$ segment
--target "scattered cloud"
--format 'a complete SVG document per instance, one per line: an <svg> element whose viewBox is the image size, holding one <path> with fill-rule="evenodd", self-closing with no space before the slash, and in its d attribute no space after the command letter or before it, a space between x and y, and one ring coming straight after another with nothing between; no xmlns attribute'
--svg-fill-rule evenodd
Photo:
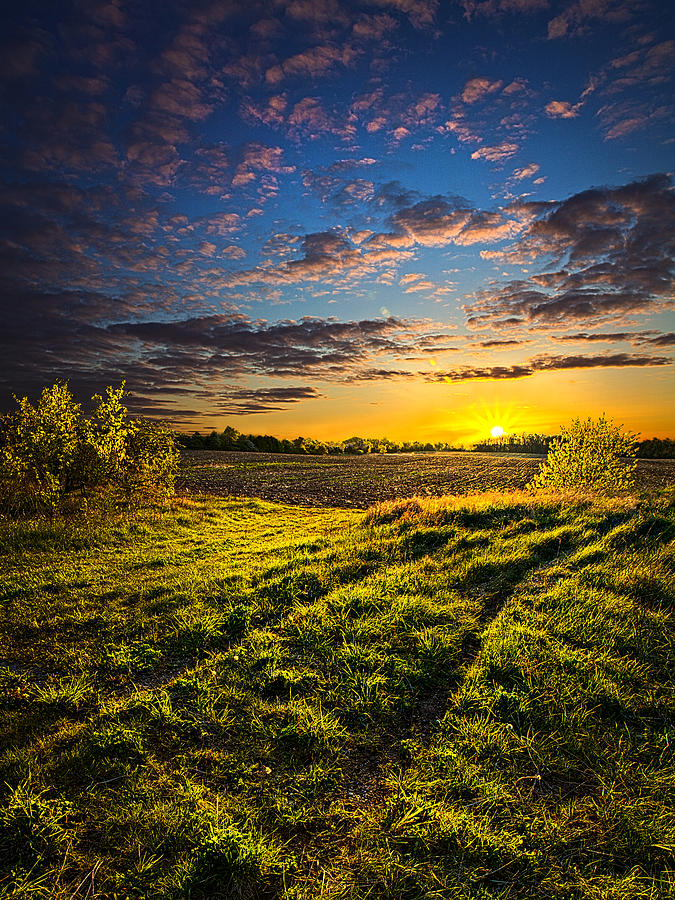
<svg viewBox="0 0 675 900"><path fill-rule="evenodd" d="M492 162L501 162L513 157L519 148L518 144L510 142L504 142L498 145L482 147L471 154L471 159L483 159Z"/></svg>
<svg viewBox="0 0 675 900"><path fill-rule="evenodd" d="M535 163L531 163L523 167L516 169L513 173L512 178L518 181L534 177L540 170L539 164Z"/></svg>
<svg viewBox="0 0 675 900"><path fill-rule="evenodd" d="M535 12L549 7L549 0L458 0L464 11L465 18L469 20L478 17L486 17L491 18L516 13L525 14Z"/></svg>
<svg viewBox="0 0 675 900"><path fill-rule="evenodd" d="M407 16L414 27L420 29L426 29L433 25L439 6L439 0L365 0L368 5L380 7L401 13Z"/></svg>
<svg viewBox="0 0 675 900"><path fill-rule="evenodd" d="M274 86L278 85L286 79L295 78L306 78L315 79L332 73L337 67L348 68L355 64L361 51L351 44L345 44L339 47L330 45L317 46L287 58L283 61L268 68L265 74L265 79L268 84Z"/></svg>
<svg viewBox="0 0 675 900"><path fill-rule="evenodd" d="M577 117L582 106L581 102L573 105L566 101L561 101L555 100L548 103L545 109L547 115L552 118L572 118Z"/></svg>
<svg viewBox="0 0 675 900"><path fill-rule="evenodd" d="M549 21L548 26L548 38L552 40L567 37L577 37L587 33L592 23L597 21L607 24L623 24L629 21L635 13L637 5L626 0L581 0L566 7L563 12Z"/></svg>
<svg viewBox="0 0 675 900"><path fill-rule="evenodd" d="M486 98L489 95L501 89L504 83L500 80L492 81L486 77L475 77L466 82L461 95L463 102L469 104L475 103Z"/></svg>

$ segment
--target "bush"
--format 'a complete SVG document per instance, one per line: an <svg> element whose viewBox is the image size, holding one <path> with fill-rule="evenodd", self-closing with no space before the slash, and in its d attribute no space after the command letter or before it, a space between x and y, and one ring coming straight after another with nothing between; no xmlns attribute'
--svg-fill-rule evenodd
<svg viewBox="0 0 675 900"><path fill-rule="evenodd" d="M33 406L27 397L16 398L18 408L0 419L0 479L3 511L12 514L47 512L53 514L67 497L79 494L84 497L95 491L111 489L123 492L127 497L170 496L173 492L178 453L172 432L163 425L130 417L123 403L124 385L117 389L107 388L104 396L95 395L92 399L96 405L91 416L87 419L71 394L66 383L58 382L43 390L37 405Z"/></svg>
<svg viewBox="0 0 675 900"><path fill-rule="evenodd" d="M570 426L561 428L561 435L553 440L549 449L547 460L528 487L533 488L554 488L573 491L584 490L610 495L631 489L634 485L634 473L636 462L625 459L635 455L636 435L623 431L603 414L599 419L573 420Z"/></svg>

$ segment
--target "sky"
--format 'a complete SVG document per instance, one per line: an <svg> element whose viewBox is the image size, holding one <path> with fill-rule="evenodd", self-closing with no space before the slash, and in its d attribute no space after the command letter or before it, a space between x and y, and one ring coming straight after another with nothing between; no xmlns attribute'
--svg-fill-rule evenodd
<svg viewBox="0 0 675 900"><path fill-rule="evenodd" d="M574 417L605 414L644 437L675 436L673 275L675 132L673 125L674 14L672 4L645 0L215 0L203 2L136 0L25 0L5 16L0 59L0 255L0 409L11 408L13 395L36 397L43 386L66 379L79 401L125 380L134 413L164 418L183 431L235 428L248 433L340 439L355 435L471 443L499 425L509 432L555 432Z"/></svg>

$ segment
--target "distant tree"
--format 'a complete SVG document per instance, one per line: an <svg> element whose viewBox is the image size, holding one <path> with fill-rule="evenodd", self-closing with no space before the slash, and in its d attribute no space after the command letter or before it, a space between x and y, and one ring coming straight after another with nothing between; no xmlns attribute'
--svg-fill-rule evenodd
<svg viewBox="0 0 675 900"><path fill-rule="evenodd" d="M233 450L237 449L239 440L242 437L239 431L231 426L226 426L220 436L220 447L224 450Z"/></svg>
<svg viewBox="0 0 675 900"><path fill-rule="evenodd" d="M197 450L204 449L204 439L199 432L195 431L190 435L182 433L176 433L175 436L176 443L181 447L186 449Z"/></svg>
<svg viewBox="0 0 675 900"><path fill-rule="evenodd" d="M675 458L675 440L668 438L663 439L655 438L641 441L638 445L637 452L637 456L641 458L652 459L671 459Z"/></svg>
<svg viewBox="0 0 675 900"><path fill-rule="evenodd" d="M353 436L343 442L344 452L348 454L355 454L359 455L371 452L372 446L371 441L357 436Z"/></svg>
<svg viewBox="0 0 675 900"><path fill-rule="evenodd" d="M490 437L474 444L473 449L480 452L499 453L521 453L546 454L553 438L542 434L531 434L524 433L503 435L495 438Z"/></svg>
<svg viewBox="0 0 675 900"><path fill-rule="evenodd" d="M574 419L570 426L561 428L561 435L553 440L549 448L547 460L530 484L531 488L554 488L566 490L587 490L609 495L622 492L634 487L634 473L636 462L626 458L634 457L636 443L634 434L624 431L603 415L596 420L589 418L585 420Z"/></svg>
<svg viewBox="0 0 675 900"><path fill-rule="evenodd" d="M214 430L204 439L204 449L209 451L220 450L221 448L221 442L219 434Z"/></svg>

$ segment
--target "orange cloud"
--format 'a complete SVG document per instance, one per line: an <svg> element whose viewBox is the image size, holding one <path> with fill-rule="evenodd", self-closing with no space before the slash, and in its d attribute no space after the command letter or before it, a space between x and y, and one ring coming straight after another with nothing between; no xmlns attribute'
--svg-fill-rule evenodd
<svg viewBox="0 0 675 900"><path fill-rule="evenodd" d="M465 103L470 104L474 103L499 90L503 84L502 80L492 81L485 77L476 77L467 81L462 92L461 98Z"/></svg>
<svg viewBox="0 0 675 900"><path fill-rule="evenodd" d="M546 106L545 110L547 115L552 118L573 118L577 116L582 105L582 102L573 105L566 101L559 101L550 101Z"/></svg>
<svg viewBox="0 0 675 900"><path fill-rule="evenodd" d="M513 156L519 148L517 144L509 142L504 142L498 145L483 147L471 154L471 159L484 159L491 162L497 162L505 160Z"/></svg>

